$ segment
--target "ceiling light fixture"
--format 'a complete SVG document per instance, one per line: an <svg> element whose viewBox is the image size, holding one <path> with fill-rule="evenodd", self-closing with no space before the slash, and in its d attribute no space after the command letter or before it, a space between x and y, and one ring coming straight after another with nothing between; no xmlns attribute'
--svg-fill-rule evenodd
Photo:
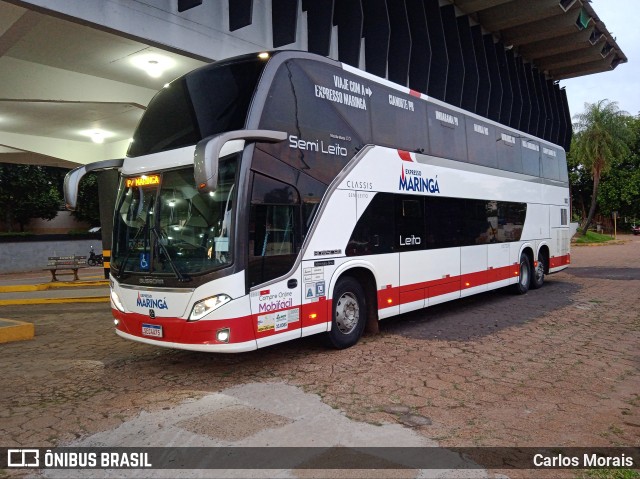
<svg viewBox="0 0 640 479"><path fill-rule="evenodd" d="M158 78L162 76L165 71L174 67L175 65L175 61L168 57L153 53L149 53L130 58L132 65L145 71L150 76L153 78Z"/></svg>
<svg viewBox="0 0 640 479"><path fill-rule="evenodd" d="M96 133L95 131L91 137L91 138L94 143L100 144L104 143L104 135L102 132L96 131Z"/></svg>
<svg viewBox="0 0 640 479"><path fill-rule="evenodd" d="M150 60L147 62L146 69L146 73L153 78L158 78L162 75L163 71L163 70L158 61L156 60Z"/></svg>
<svg viewBox="0 0 640 479"><path fill-rule="evenodd" d="M83 136L90 137L91 141L97 144L101 144L104 143L105 139L113 136L113 133L100 129L93 129L89 130L86 130L78 132Z"/></svg>

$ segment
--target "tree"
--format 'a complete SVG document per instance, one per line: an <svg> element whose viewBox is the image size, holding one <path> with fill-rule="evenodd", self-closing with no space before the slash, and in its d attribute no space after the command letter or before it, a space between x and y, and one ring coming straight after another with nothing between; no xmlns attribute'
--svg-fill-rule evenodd
<svg viewBox="0 0 640 479"><path fill-rule="evenodd" d="M572 218L579 218L581 224L587 216L587 211L590 201L590 193L593 188L593 181L591 177L591 173L585 169L576 154L576 150L575 143L576 139L573 135L570 148L567 154L567 161L572 202Z"/></svg>
<svg viewBox="0 0 640 479"><path fill-rule="evenodd" d="M4 217L8 231L12 231L12 224L19 223L21 232L31 218L40 218L48 220L54 219L60 209L61 201L61 196L56 186L51 180L44 167L35 165L5 164L0 163L0 210L4 211Z"/></svg>
<svg viewBox="0 0 640 479"><path fill-rule="evenodd" d="M640 116L627 118L627 122L635 137L630 146L630 154L626 155L612 167L605 180L601 181L598 197L598 202L603 213L609 214L613 211L618 211L620 216L628 218L632 221L640 219Z"/></svg>
<svg viewBox="0 0 640 479"><path fill-rule="evenodd" d="M77 220L86 222L94 226L99 226L100 224L99 198L98 187L97 174L91 173L83 177L79 185L77 209L71 213Z"/></svg>
<svg viewBox="0 0 640 479"><path fill-rule="evenodd" d="M576 140L574 144L575 152L573 153L586 170L590 172L593 179L593 186L590 209L582 230L582 235L586 234L596 212L599 184L602 176L608 172L614 162L618 161L625 155L629 153L629 148L633 135L626 121L627 114L618 108L617 103L605 99L593 104L585 103L585 111L574 116L574 127Z"/></svg>

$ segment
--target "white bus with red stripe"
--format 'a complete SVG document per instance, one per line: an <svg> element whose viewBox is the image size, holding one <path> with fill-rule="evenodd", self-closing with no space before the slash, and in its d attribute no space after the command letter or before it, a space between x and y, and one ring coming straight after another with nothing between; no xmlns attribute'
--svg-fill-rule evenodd
<svg viewBox="0 0 640 479"><path fill-rule="evenodd" d="M334 347L343 348L357 343L366 323L508 285L520 294L542 286L545 275L562 270L569 264L569 194L565 152L558 146L462 110L341 63L307 53L282 51L218 61L177 79L155 96L140 122L126 158L81 167L69 173L64 186L68 205L75 207L79 179L89 171L118 167L121 177L115 214L111 266L111 300L118 336L159 346L210 352L242 352L322 332Z"/></svg>

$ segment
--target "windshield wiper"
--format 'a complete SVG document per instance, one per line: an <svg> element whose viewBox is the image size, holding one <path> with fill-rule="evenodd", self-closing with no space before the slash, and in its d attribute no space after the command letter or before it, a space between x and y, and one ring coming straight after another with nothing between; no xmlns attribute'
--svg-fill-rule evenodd
<svg viewBox="0 0 640 479"><path fill-rule="evenodd" d="M116 276L118 280L121 280L125 271L126 264L134 250L133 245L127 249L127 252L123 260L118 272L117 276ZM134 246L137 240L141 233L146 229L148 225L146 223L140 227L133 238L131 242Z"/></svg>
<svg viewBox="0 0 640 479"><path fill-rule="evenodd" d="M156 243L162 250L171 268L178 279L179 282L187 282L191 281L191 277L180 272L179 270L171 258L166 248L161 241L160 236L155 227L150 227L150 230L154 235L156 239Z"/></svg>

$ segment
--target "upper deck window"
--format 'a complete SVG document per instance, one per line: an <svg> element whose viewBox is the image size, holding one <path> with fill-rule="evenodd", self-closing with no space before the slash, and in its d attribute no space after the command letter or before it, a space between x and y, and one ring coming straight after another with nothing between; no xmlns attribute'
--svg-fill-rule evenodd
<svg viewBox="0 0 640 479"><path fill-rule="evenodd" d="M496 130L496 147L498 164L498 168L504 170L519 173L523 173L522 156L522 148L521 137L516 137L513 132L512 132L498 128Z"/></svg>
<svg viewBox="0 0 640 479"><path fill-rule="evenodd" d="M531 139L519 139L521 144L522 166L522 172L525 174L535 176L540 176L541 172L541 164L540 159L541 147L539 143Z"/></svg>
<svg viewBox="0 0 640 479"><path fill-rule="evenodd" d="M219 62L194 71L176 80L156 94L150 103L137 128L128 152L128 157L133 157L150 154L196 144L201 139L223 132L244 128L250 103L265 62L252 56L230 62Z"/></svg>
<svg viewBox="0 0 640 479"><path fill-rule="evenodd" d="M466 129L466 133L468 148L468 161L471 163L494 168L498 167L497 163L496 142L496 128L491 124L465 115Z"/></svg>
<svg viewBox="0 0 640 479"><path fill-rule="evenodd" d="M428 121L430 149L430 153L435 156L462 161L467 161L467 148L464 116L459 113L434 104L429 104L427 108L428 116Z"/></svg>
<svg viewBox="0 0 640 479"><path fill-rule="evenodd" d="M372 133L375 144L410 151L421 153L428 151L427 119L427 103L421 99L384 86L374 85L372 89L374 94L370 97L371 109L371 117Z"/></svg>
<svg viewBox="0 0 640 479"><path fill-rule="evenodd" d="M259 145L260 149L326 184L330 183L357 151L370 141L370 127L369 112L371 105L369 83L328 63L296 59L287 61L280 66L271 85L259 124L260 128L284 131L289 135L286 142Z"/></svg>

